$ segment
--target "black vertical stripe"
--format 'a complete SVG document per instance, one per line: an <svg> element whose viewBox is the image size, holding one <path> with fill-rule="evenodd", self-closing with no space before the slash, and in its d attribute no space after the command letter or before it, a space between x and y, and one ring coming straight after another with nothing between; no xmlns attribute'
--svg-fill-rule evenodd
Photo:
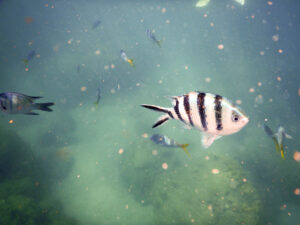
<svg viewBox="0 0 300 225"><path fill-rule="evenodd" d="M184 95L184 106L186 113L188 116L189 122L191 126L194 126L191 116L190 106L189 99L189 95Z"/></svg>
<svg viewBox="0 0 300 225"><path fill-rule="evenodd" d="M197 102L198 110L200 117L202 126L205 131L207 130L206 114L205 109L205 98L206 94L204 93L200 93L199 91L197 98Z"/></svg>
<svg viewBox="0 0 300 225"><path fill-rule="evenodd" d="M223 129L222 122L222 105L221 107L222 96L218 95L216 95L215 98L215 115L217 127L216 128L217 130L221 130Z"/></svg>
<svg viewBox="0 0 300 225"><path fill-rule="evenodd" d="M180 112L179 111L179 102L177 98L175 99L176 101L176 103L174 107L175 112L178 118L183 122L185 122L181 116Z"/></svg>

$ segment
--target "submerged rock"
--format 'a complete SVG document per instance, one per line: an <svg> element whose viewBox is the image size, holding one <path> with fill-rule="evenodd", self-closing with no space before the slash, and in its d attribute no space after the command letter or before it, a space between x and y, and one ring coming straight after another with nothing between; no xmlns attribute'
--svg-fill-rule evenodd
<svg viewBox="0 0 300 225"><path fill-rule="evenodd" d="M215 224L226 225L245 224L249 225L254 224L259 224L259 217L261 206L260 199L255 189L249 180L247 180L246 175L241 166L235 161L229 158L222 156L214 156L206 159L194 159L188 164L181 168L171 169L166 170L161 176L157 177L150 194L154 210L155 220L155 224Z"/></svg>

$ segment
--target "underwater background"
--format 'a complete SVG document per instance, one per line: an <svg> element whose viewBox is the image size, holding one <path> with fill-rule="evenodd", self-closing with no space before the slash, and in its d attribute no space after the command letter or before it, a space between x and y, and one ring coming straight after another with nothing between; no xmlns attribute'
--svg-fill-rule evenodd
<svg viewBox="0 0 300 225"><path fill-rule="evenodd" d="M187 0L152 1L140 0L52 0L1 0L0 5L0 77L0 92L18 92L33 96L43 96L44 102L55 102L52 112L41 112L37 115L0 114L0 225L26 224L88 225L111 224L139 225L162 224L208 224L233 225L237 224L294 225L300 224L300 140L300 107L299 44L300 3L296 0L246 0L244 6L232 0L212 0L204 7L195 7L197 1ZM202 148L200 131L183 129L179 121L171 121L155 129L151 128L159 114L142 108L141 104L171 106L170 100L164 96L182 95L191 91L201 91L219 94L239 104L250 118L249 124L238 133L220 139L207 149ZM285 160L276 152L274 142L264 133L263 124L267 124L275 131L281 124L293 138L285 142ZM155 133L163 134L182 144L187 142L191 158L178 148L165 148L155 144L148 138ZM150 28L161 42L161 48L146 37L145 30ZM133 68L119 56L122 48L135 63ZM98 106L94 105L98 87L101 91L101 98ZM34 51L27 64L23 60Z"/></svg>

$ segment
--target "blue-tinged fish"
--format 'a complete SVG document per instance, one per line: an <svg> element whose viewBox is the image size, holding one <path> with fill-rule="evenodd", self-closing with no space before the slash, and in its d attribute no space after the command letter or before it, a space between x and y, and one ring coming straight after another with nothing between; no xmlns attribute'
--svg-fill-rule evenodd
<svg viewBox="0 0 300 225"><path fill-rule="evenodd" d="M161 41L156 39L156 38L151 29L147 29L146 32L146 36L160 47L161 47Z"/></svg>
<svg viewBox="0 0 300 225"><path fill-rule="evenodd" d="M101 22L102 21L98 20L94 22L92 28L92 29L96 29L101 23Z"/></svg>
<svg viewBox="0 0 300 225"><path fill-rule="evenodd" d="M80 63L79 65L78 63L76 69L78 74L79 72L80 74L81 68Z"/></svg>
<svg viewBox="0 0 300 225"><path fill-rule="evenodd" d="M35 115L39 115L39 114L32 111L33 110L38 110L47 111L49 112L53 110L49 107L55 104L53 102L43 103L37 103L33 102L37 99L42 98L43 97L33 96L29 96L22 94L14 92L3 92L5 93L0 93L0 110L5 113L10 114L20 114Z"/></svg>
<svg viewBox="0 0 300 225"><path fill-rule="evenodd" d="M144 104L140 106L159 112L164 113L153 126L152 128L159 126L171 119L176 119L191 127L199 129L203 134L202 139L202 143L205 148L209 147L214 141L223 136L235 133L242 129L250 120L244 112L225 98L219 95L200 92L191 92L182 96L177 96L171 97L173 101L173 107L168 108L152 105Z"/></svg>
<svg viewBox="0 0 300 225"><path fill-rule="evenodd" d="M93 103L98 107L99 101L100 103L101 96L101 92L100 85L97 89L96 94L97 98L96 102Z"/></svg>
<svg viewBox="0 0 300 225"><path fill-rule="evenodd" d="M175 148L179 147L182 148L185 153L189 156L190 156L189 152L188 152L187 148L189 144L179 144L174 141L176 140L171 139L166 136L158 134L155 134L150 137L150 138L154 143L165 147L170 147Z"/></svg>
<svg viewBox="0 0 300 225"><path fill-rule="evenodd" d="M284 150L283 145L284 147L284 144L285 138L292 139L292 138L293 137L286 133L285 129L281 126L279 126L277 133L273 133L273 132L268 126L264 124L264 129L267 135L272 138L275 144L276 151L280 151L282 159L285 159Z"/></svg>
<svg viewBox="0 0 300 225"><path fill-rule="evenodd" d="M132 67L134 67L133 60L134 59L129 59L126 54L124 50L122 49L121 48L120 54L121 58L125 61L129 63Z"/></svg>
<svg viewBox="0 0 300 225"><path fill-rule="evenodd" d="M26 59L23 59L23 63L24 62L26 67L28 67L28 64L30 60L34 58L36 54L35 50L33 50L29 52Z"/></svg>

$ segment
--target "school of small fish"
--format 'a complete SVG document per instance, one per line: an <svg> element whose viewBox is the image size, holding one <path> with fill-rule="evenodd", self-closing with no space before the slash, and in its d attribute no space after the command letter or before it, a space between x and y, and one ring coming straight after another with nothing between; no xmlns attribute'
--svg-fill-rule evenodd
<svg viewBox="0 0 300 225"><path fill-rule="evenodd" d="M198 129L202 134L202 144L205 149L212 145L214 141L224 136L230 135L240 131L244 127L248 124L249 118L241 109L226 98L220 95L197 91L193 91L183 95L170 97L172 101L172 107L164 107L147 104L142 104L141 106L154 111L163 113L151 128L157 127L172 119L178 120L186 126ZM54 106L54 102L36 103L36 100L42 98L38 96L29 96L21 93L13 92L0 93L0 110L6 114L15 114L40 115L35 110L51 112L53 110L49 107ZM265 124L264 129L267 135L272 138L275 143L276 150L280 151L282 159L285 159L284 148L284 141L286 138L291 139L292 137L286 133L285 129L280 125L276 134ZM189 156L191 155L187 150L188 144L179 144L174 140L162 134L154 134L149 138L154 143L163 147L180 148ZM161 40L158 40L154 34L155 31L147 28L145 33L147 38L161 48ZM128 57L126 51L121 48L120 53L121 59L126 62L132 67L135 67L133 59ZM27 69L30 61L36 57L36 50L31 50L23 61ZM95 106L98 107L102 96L100 85L96 90L96 97ZM199 0L195 6L201 8L207 5L211 0ZM92 31L101 25L101 20L96 20L92 25ZM233 0L241 5L245 5L245 0ZM81 69L81 65L77 63L76 70L79 75ZM256 102L261 101L262 97L257 97Z"/></svg>

